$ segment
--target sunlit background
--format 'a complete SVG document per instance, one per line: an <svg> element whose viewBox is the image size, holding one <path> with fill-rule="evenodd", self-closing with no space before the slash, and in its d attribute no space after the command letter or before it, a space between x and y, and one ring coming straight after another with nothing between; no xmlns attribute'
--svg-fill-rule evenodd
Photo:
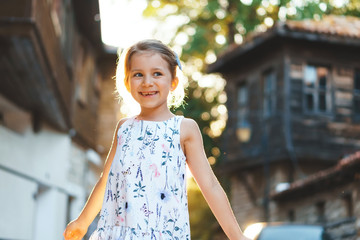
<svg viewBox="0 0 360 240"><path fill-rule="evenodd" d="M181 58L182 48L189 40L188 35L192 32L191 28L188 33L177 33L177 28L181 25L189 21L189 17L180 15L175 15L166 17L166 21L160 21L161 13L157 18L153 17L144 17L143 13L147 6L147 1L143 0L134 1L124 0L120 1L110 0L99 0L100 6L102 37L104 43L110 48L118 48L119 54L124 49L138 41L149 38L154 38L160 40L166 44L172 43L172 48ZM218 75L212 74L205 75L200 71L204 66L203 61L195 58L190 63L182 62L183 68L182 78L186 87L188 84L187 76L191 76L192 80L196 81L201 88L208 88L205 92L205 100L211 104L216 96L221 104L212 108L210 112L206 112L202 113L201 118L205 120L210 119L210 115L217 119L211 122L210 127L206 131L210 136L215 137L220 136L226 124L227 116L227 110L225 106L226 99L226 95L223 91L226 82ZM125 96L127 104L121 104L121 113L125 115L133 115L139 113L139 107L137 103L127 98L130 96ZM162 10L164 16L177 11L177 5L172 5L167 7ZM205 63L209 64L217 60L214 52L209 52L205 59ZM215 40L220 44L225 44L225 37L220 35ZM199 88L193 92L193 97L200 98L202 94ZM207 1L199 1L197 2L189 2L188 4L196 5L199 4L204 5ZM160 6L160 1L154 1L150 4L155 8ZM210 162L215 164L215 157L210 157Z"/></svg>

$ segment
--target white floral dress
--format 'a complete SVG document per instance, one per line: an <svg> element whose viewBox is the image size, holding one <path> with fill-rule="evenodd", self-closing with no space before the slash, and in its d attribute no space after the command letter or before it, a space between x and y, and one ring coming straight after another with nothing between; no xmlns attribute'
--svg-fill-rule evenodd
<svg viewBox="0 0 360 240"><path fill-rule="evenodd" d="M167 120L159 122L155 121L138 120L133 117L124 122L120 127L117 133L117 143L116 151L109 174L103 204L97 229L91 236L89 240L128 240L133 239L166 240L170 239L181 240L190 239L190 232L186 184L186 159L180 144L180 126L183 116L175 116Z"/></svg>

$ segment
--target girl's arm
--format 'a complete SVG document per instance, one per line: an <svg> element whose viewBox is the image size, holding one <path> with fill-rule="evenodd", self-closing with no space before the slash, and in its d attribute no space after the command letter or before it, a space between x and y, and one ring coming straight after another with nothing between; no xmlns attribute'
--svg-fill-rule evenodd
<svg viewBox="0 0 360 240"><path fill-rule="evenodd" d="M121 124L127 119L122 119L117 125L116 129L114 133L112 144L105 162L104 168L101 174L99 179L95 185L83 209L78 217L74 220L68 224L63 234L65 239L66 240L81 240L86 233L89 226L95 218L102 206L105 190L107 180L110 169L113 159L115 155L117 143L117 132Z"/></svg>
<svg viewBox="0 0 360 240"><path fill-rule="evenodd" d="M187 159L187 164L203 195L216 218L225 233L230 240L250 240L244 236L240 228L234 215L227 197L226 194L218 181L209 164L203 147L202 137L197 123L193 120L185 118L181 124L181 141L183 149Z"/></svg>

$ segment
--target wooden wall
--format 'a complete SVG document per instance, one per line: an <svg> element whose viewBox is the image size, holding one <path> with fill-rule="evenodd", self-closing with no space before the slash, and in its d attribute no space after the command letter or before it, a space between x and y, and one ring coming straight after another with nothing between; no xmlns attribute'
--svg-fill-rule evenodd
<svg viewBox="0 0 360 240"><path fill-rule="evenodd" d="M261 51L258 49L238 60L238 68L234 68L223 74L227 82L226 90L228 95L227 105L229 112L229 118L224 137L224 143L228 161L233 162L240 166L246 166L263 163L265 157L270 161L289 159L293 161L313 160L324 161L324 165L332 164L345 155L353 152L360 148L360 125L352 110L353 106L352 96L353 92L354 70L360 68L360 57L353 53L358 50L356 46L336 45L329 43L319 43L293 39L283 39L271 43L266 47L262 46ZM331 111L325 114L321 113L308 113L304 107L304 90L303 75L305 64L312 64L326 66L330 72L331 92L330 90ZM246 84L249 93L248 98L249 120L251 127L251 139L247 142L241 142L236 138L237 104L237 90L242 84ZM276 105L274 114L266 119L263 115L264 103L264 73L269 70L274 70L277 78L275 95ZM237 64L233 60L232 65Z"/></svg>
<svg viewBox="0 0 360 240"><path fill-rule="evenodd" d="M287 65L289 70L290 94L291 123L292 139L296 154L299 158L310 159L315 159L329 161L336 161L345 155L355 152L360 146L360 124L355 118L352 110L353 106L352 96L355 70L360 67L360 57L353 53L355 48L347 46L334 46L327 44L296 42L290 42L287 48L287 56L291 63ZM311 64L325 66L330 70L330 98L331 110L327 113L309 113L304 110L304 94L303 71L306 64Z"/></svg>

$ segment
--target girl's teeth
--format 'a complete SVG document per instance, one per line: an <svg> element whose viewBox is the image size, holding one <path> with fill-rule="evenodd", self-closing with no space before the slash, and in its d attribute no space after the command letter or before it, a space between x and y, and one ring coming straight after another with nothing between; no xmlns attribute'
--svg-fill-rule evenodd
<svg viewBox="0 0 360 240"><path fill-rule="evenodd" d="M153 95L157 92L153 92L151 93L142 93L142 95L146 96Z"/></svg>

